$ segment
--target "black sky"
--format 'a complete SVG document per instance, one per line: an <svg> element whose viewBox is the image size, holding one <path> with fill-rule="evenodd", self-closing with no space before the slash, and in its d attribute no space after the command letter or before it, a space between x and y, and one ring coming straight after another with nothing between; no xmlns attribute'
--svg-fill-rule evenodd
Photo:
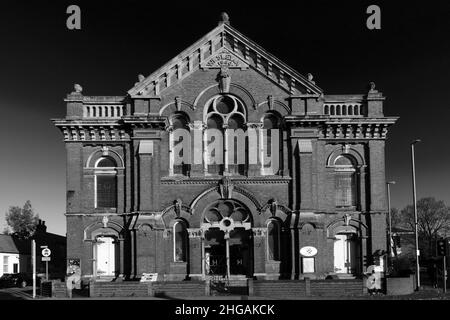
<svg viewBox="0 0 450 320"><path fill-rule="evenodd" d="M148 75L215 27L222 11L228 12L232 25L267 50L304 75L309 72L315 76L316 83L328 94L364 93L368 82L373 80L386 97L385 115L400 116L400 120L389 132L386 150L387 178L397 182L392 191L393 205L400 208L411 202L410 142L416 138L423 139L416 149L417 187L418 197L435 196L450 205L450 158L448 124L450 113L449 92L450 78L450 1L392 1L388 2L346 1L344 5L334 1L310 1L274 2L214 1L205 2L143 1L74 1L3 2L0 12L0 107L2 123L0 127L0 211L5 213L9 205L22 205L28 198L53 232L65 234L65 148L61 135L49 119L63 117L65 113L64 96L79 82L87 95L125 95L135 82L139 73ZM74 31L66 29L66 9L71 3L81 6L82 30ZM381 30L367 30L366 25L366 7L374 3L381 7Z"/></svg>

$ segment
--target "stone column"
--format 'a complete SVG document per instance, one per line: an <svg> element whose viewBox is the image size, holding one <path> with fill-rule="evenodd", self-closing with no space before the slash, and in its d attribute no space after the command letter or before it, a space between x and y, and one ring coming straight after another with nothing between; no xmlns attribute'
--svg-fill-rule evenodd
<svg viewBox="0 0 450 320"><path fill-rule="evenodd" d="M224 124L223 126L224 138L224 161L224 175L229 175L229 164L228 153L229 155L228 146L228 139L229 141L228 134L228 125Z"/></svg>
<svg viewBox="0 0 450 320"><path fill-rule="evenodd" d="M120 260L119 273L119 277L122 278L124 277L124 273L125 267L124 269L125 259L124 240L124 238L120 238L118 239L119 243L119 254Z"/></svg>
<svg viewBox="0 0 450 320"><path fill-rule="evenodd" d="M208 145L208 141L207 128L204 128L203 133L203 169L204 175L207 175L208 173L208 158L209 160L208 153L208 148L207 150Z"/></svg>
<svg viewBox="0 0 450 320"><path fill-rule="evenodd" d="M174 154L173 150L174 146L173 135L173 131L171 127L169 127L168 131L167 129L169 136L169 176L173 176L174 174Z"/></svg>

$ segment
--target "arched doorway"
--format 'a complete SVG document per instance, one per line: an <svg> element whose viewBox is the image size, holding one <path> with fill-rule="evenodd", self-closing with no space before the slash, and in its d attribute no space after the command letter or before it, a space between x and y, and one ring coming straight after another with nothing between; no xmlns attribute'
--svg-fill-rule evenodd
<svg viewBox="0 0 450 320"><path fill-rule="evenodd" d="M363 271L364 260L367 256L367 225L358 219L357 219L348 213L342 217L331 222L327 227L327 236L330 241L333 241L333 253L334 257L332 273L343 276L344 279L349 275L360 276Z"/></svg>
<svg viewBox="0 0 450 320"><path fill-rule="evenodd" d="M204 231L203 248L203 272L205 277L210 276L214 276L237 277L241 276L250 277L253 273L251 217L249 210L239 202L234 200L219 200L207 208L204 213L202 227Z"/></svg>
<svg viewBox="0 0 450 320"><path fill-rule="evenodd" d="M100 235L95 238L95 242L93 247L94 251L94 259L95 263L94 270L96 277L115 277L117 272L118 267L118 263L116 261L118 257L118 250L117 239L113 236L108 236Z"/></svg>
<svg viewBox="0 0 450 320"><path fill-rule="evenodd" d="M355 274L359 272L359 250L358 239L355 233L339 233L335 235L334 246L334 272L341 274Z"/></svg>

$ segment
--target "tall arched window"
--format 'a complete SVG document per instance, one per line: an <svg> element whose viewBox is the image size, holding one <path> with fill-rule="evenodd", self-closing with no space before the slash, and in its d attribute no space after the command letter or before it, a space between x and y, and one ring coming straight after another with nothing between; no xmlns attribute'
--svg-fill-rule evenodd
<svg viewBox="0 0 450 320"><path fill-rule="evenodd" d="M187 115L183 113L179 112L171 117L170 121L172 128L174 132L181 129L189 131L190 130L189 125L189 119ZM189 162L178 164L173 164L173 174L177 174L188 175L190 168L190 158ZM181 144L186 147L186 143L182 141L183 137L179 137L178 141L173 141L173 149L177 144ZM190 154L188 150L181 148L178 155L179 158L183 158L183 153ZM187 147L190 148L190 143Z"/></svg>
<svg viewBox="0 0 450 320"><path fill-rule="evenodd" d="M260 138L262 139L264 151L260 158L264 159L265 163L262 169L262 174L269 175L274 175L278 174L279 165L280 161L280 157L282 154L281 148L282 144L282 137L279 131L276 132L276 129L279 129L281 125L281 117L278 113L274 111L270 111L264 115L263 120L263 129L266 130L266 137L261 136ZM266 156L271 159L270 163L265 162L265 157ZM276 165L272 162L279 163ZM279 158L275 161L275 157Z"/></svg>
<svg viewBox="0 0 450 320"><path fill-rule="evenodd" d="M229 133L235 130L241 129L245 132L246 114L244 105L237 97L227 94L214 97L208 103L206 108L205 119L208 129L217 129L222 132L224 139L223 141L224 147L228 144L232 150L228 150L228 148L224 148L224 158L223 164L208 164L208 173L221 175L226 170L232 174L245 174L245 161L242 161L242 152L246 153L245 143L246 144L245 138L235 136ZM224 134L226 129L230 140L228 143L228 137ZM233 156L228 159L228 155L231 151Z"/></svg>
<svg viewBox="0 0 450 320"><path fill-rule="evenodd" d="M355 207L357 204L357 189L356 168L354 159L349 156L345 155L341 155L336 158L334 163L335 171L335 189L336 207L339 207L343 208L348 207Z"/></svg>
<svg viewBox="0 0 450 320"><path fill-rule="evenodd" d="M187 262L188 239L188 235L186 226L184 222L182 221L176 221L173 226L173 230L174 238L173 236L174 244L174 261L177 262Z"/></svg>
<svg viewBox="0 0 450 320"><path fill-rule="evenodd" d="M268 260L277 261L281 260L280 259L280 237L281 229L279 221L275 220L270 220L267 225L267 248Z"/></svg>
<svg viewBox="0 0 450 320"><path fill-rule="evenodd" d="M117 173L116 169L117 165L113 158L107 157L101 157L97 162L95 168L95 208L117 208Z"/></svg>

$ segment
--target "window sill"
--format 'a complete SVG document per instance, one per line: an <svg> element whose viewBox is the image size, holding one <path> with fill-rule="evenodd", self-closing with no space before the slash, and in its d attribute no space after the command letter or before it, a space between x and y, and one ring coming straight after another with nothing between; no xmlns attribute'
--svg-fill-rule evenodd
<svg viewBox="0 0 450 320"><path fill-rule="evenodd" d="M345 207L336 207L336 210L341 211L357 211L356 209L358 208L355 206L347 206Z"/></svg>
<svg viewBox="0 0 450 320"><path fill-rule="evenodd" d="M94 211L94 213L117 213L117 208L95 208Z"/></svg>

